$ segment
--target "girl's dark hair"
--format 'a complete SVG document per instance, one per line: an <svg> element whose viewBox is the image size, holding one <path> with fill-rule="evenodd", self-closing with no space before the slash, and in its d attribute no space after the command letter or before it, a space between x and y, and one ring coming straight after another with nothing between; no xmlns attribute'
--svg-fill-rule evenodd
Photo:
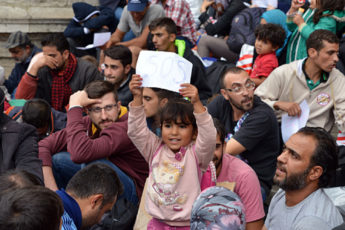
<svg viewBox="0 0 345 230"><path fill-rule="evenodd" d="M165 106L162 109L160 113L160 117L161 127L163 124L163 122L172 122L177 123L178 119L180 119L183 124L187 125L192 124L194 132L195 130L196 132L197 128L196 121L193 112L193 105L188 101L182 98L176 98L172 100L169 100Z"/></svg>
<svg viewBox="0 0 345 230"><path fill-rule="evenodd" d="M320 8L316 9L313 19L314 24L317 24L322 17L325 17L330 16L337 10L341 11L344 9L345 5L345 1L343 0L316 0L317 4L319 7ZM330 13L322 15L326 11L330 11Z"/></svg>

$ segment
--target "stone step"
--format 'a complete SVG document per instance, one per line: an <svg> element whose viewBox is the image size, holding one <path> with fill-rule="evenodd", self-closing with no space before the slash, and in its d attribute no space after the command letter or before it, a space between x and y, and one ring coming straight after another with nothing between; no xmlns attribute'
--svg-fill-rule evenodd
<svg viewBox="0 0 345 230"><path fill-rule="evenodd" d="M26 32L33 43L40 47L40 43L42 36L51 33L63 32L69 22L73 16L72 3L77 2L86 2L92 5L99 5L98 0L0 0L0 65L5 68L5 76L8 76L14 65L14 61L11 59L10 54L7 49L4 48L4 43L12 32L19 30Z"/></svg>

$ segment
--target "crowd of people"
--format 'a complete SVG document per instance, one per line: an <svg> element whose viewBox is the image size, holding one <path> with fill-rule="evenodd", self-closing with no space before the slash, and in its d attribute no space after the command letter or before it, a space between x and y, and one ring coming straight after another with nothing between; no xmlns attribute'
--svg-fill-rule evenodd
<svg viewBox="0 0 345 230"><path fill-rule="evenodd" d="M273 230L280 229L344 229L345 209L340 212L323 188L345 186L345 179L338 172L345 169L345 162L341 163L336 138L331 132L335 125L341 137L345 131L345 70L345 0L294 0L290 2L273 0L132 0L124 1L100 0L100 7L83 2L73 3L74 16L63 33L50 34L43 38L40 47L33 44L26 33L19 31L11 33L5 45L16 63L8 77L0 65L0 208L0 229L91 229L95 230L126 229L168 230L209 229ZM177 92L165 87L143 87L143 77L136 73L138 57L145 50L175 53L192 64L190 82L183 82ZM306 125L283 141L282 117L286 114L291 118L306 117ZM94 34L109 31L112 37L103 46L87 50L77 48L92 43ZM308 113L302 108L301 103L308 104ZM279 187L278 191L272 188L275 183Z"/></svg>

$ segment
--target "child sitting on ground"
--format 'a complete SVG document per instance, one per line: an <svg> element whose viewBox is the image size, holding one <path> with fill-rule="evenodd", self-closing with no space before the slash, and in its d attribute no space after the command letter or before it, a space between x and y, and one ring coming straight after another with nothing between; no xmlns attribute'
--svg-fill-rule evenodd
<svg viewBox="0 0 345 230"><path fill-rule="evenodd" d="M269 24L263 24L259 25L255 31L256 40L255 43L255 49L258 55L255 60L252 72L250 77L255 83L258 87L269 75L278 65L278 60L275 51L284 45L285 37L285 31L280 25L268 23Z"/></svg>
<svg viewBox="0 0 345 230"><path fill-rule="evenodd" d="M161 133L162 137L160 138L150 131L147 126L143 103L143 88L141 87L142 79L139 75L133 75L132 79L129 85L131 91L133 95L133 100L129 105L128 132L129 137L149 164L150 171L147 183L146 211L154 218L148 224L147 229L169 229L169 226L185 230L189 229L192 204L200 193L200 171L206 171L209 163L212 159L216 143L216 131L211 117L199 99L197 88L190 84L181 84L180 94L185 97L189 97L192 102L182 99L175 99L168 102L163 108L160 115Z"/></svg>

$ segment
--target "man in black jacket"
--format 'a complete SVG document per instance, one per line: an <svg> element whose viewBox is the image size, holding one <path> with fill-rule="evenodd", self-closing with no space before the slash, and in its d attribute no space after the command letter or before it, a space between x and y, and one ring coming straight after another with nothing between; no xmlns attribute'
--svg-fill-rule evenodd
<svg viewBox="0 0 345 230"><path fill-rule="evenodd" d="M0 152L0 174L5 172L10 169L23 170L31 173L37 177L43 183L42 169L42 165L41 161L38 157L38 138L36 133L36 129L32 126L24 123L20 124L13 120L3 113L4 109L4 102L5 98L2 90L0 90L0 141L1 145Z"/></svg>
<svg viewBox="0 0 345 230"><path fill-rule="evenodd" d="M201 100L205 105L207 101L212 95L211 90L207 84L205 69L201 61L198 57L194 55L190 48L187 47L184 40L176 39L177 29L175 22L171 19L166 17L164 18L159 18L152 21L149 26L150 32L152 35L152 41L154 45L156 50L161 51L173 52L186 59L193 64L191 80L191 84L195 85L198 89Z"/></svg>
<svg viewBox="0 0 345 230"><path fill-rule="evenodd" d="M109 48L104 51L105 58L102 67L105 79L107 81L111 82L117 88L118 100L122 102L120 104L127 107L130 101L132 101L132 95L129 89L129 82L131 81L132 75L136 71L131 67L132 59L132 54L130 50L126 46L120 45L116 45Z"/></svg>

